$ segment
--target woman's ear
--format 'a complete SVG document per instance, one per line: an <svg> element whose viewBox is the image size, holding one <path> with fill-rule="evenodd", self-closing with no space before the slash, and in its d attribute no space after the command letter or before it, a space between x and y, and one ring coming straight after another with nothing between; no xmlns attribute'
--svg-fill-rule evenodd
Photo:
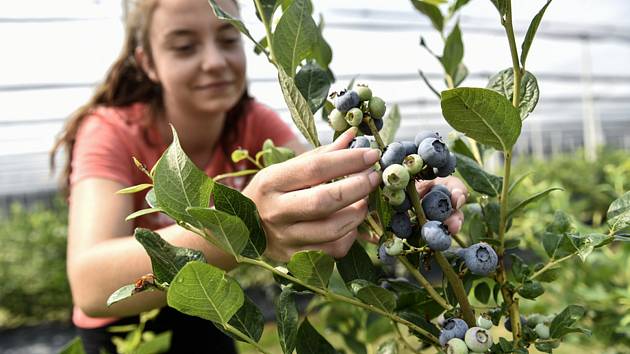
<svg viewBox="0 0 630 354"><path fill-rule="evenodd" d="M136 62L149 78L152 82L159 83L159 79L156 71L147 54L143 48L139 46L140 47L136 47L134 54Z"/></svg>

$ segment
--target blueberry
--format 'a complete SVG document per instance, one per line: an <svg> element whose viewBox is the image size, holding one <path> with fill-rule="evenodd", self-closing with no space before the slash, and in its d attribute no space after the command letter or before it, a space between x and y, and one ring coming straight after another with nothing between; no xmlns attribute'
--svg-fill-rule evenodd
<svg viewBox="0 0 630 354"><path fill-rule="evenodd" d="M378 257L383 264L388 265L393 265L395 262L395 257L393 257L387 254L384 244L381 244L378 251Z"/></svg>
<svg viewBox="0 0 630 354"><path fill-rule="evenodd" d="M444 321L443 327L439 337L439 341L441 346L445 346L448 341L453 338L457 338L464 339L468 326L464 320L457 318L451 318Z"/></svg>
<svg viewBox="0 0 630 354"><path fill-rule="evenodd" d="M528 316L527 319L526 323L527 327L531 328L535 328L539 323L543 323L547 320L547 316L537 313L535 313Z"/></svg>
<svg viewBox="0 0 630 354"><path fill-rule="evenodd" d="M385 244L385 252L390 256L396 256L400 254L402 252L403 248L403 243L401 238L394 236L392 239L385 241L384 246Z"/></svg>
<svg viewBox="0 0 630 354"><path fill-rule="evenodd" d="M409 182L410 178L409 173L405 167L399 164L391 164L383 171L382 178L384 185L392 189L404 189Z"/></svg>
<svg viewBox="0 0 630 354"><path fill-rule="evenodd" d="M436 178L437 176L435 173L435 168L431 167L432 166L425 165L423 169L416 176L423 180L432 180Z"/></svg>
<svg viewBox="0 0 630 354"><path fill-rule="evenodd" d="M451 192L450 191L445 185L441 184L436 184L431 187L430 191L438 191L448 196L450 200L451 196Z"/></svg>
<svg viewBox="0 0 630 354"><path fill-rule="evenodd" d="M380 120L384 115L386 110L386 105L384 101L380 98L376 96L372 96L374 97L371 97L368 103L368 107L369 111L371 117L376 120Z"/></svg>
<svg viewBox="0 0 630 354"><path fill-rule="evenodd" d="M458 338L451 338L446 344L446 353L449 354L468 354L469 352L468 348L464 341L462 339Z"/></svg>
<svg viewBox="0 0 630 354"><path fill-rule="evenodd" d="M476 321L477 326L485 329L488 330L493 326L493 324L491 320L487 314L483 314L479 316Z"/></svg>
<svg viewBox="0 0 630 354"><path fill-rule="evenodd" d="M401 141L400 143L402 144L405 150L405 155L407 155L416 154L417 152L418 147L417 146L413 141Z"/></svg>
<svg viewBox="0 0 630 354"><path fill-rule="evenodd" d="M442 167L436 169L436 175L439 177L446 177L454 173L455 172L456 164L456 158L454 154L450 153L449 154L449 155L447 163Z"/></svg>
<svg viewBox="0 0 630 354"><path fill-rule="evenodd" d="M428 138L434 138L441 139L440 134L434 131L428 131L424 130L417 133L414 139L414 145L419 146L422 141Z"/></svg>
<svg viewBox="0 0 630 354"><path fill-rule="evenodd" d="M415 154L410 154L405 157L403 161L403 164L407 169L410 175L415 175L421 171L423 167L424 162L420 156L414 153Z"/></svg>
<svg viewBox="0 0 630 354"><path fill-rule="evenodd" d="M540 323L535 326L534 330L537 335L540 339L548 339L550 336L550 329L548 325L544 323Z"/></svg>
<svg viewBox="0 0 630 354"><path fill-rule="evenodd" d="M406 212L406 211L411 209L411 202L409 197L405 192L405 196L404 200L401 204L397 205L393 205L393 209L397 212Z"/></svg>
<svg viewBox="0 0 630 354"><path fill-rule="evenodd" d="M370 148L371 146L370 140L367 137L363 136L356 136L352 141L349 146L350 149L357 148Z"/></svg>
<svg viewBox="0 0 630 354"><path fill-rule="evenodd" d="M395 207L403 205L406 199L408 199L404 190L402 189L395 189L386 187L382 189L382 194L385 200L391 205ZM406 210L409 208L405 209Z"/></svg>
<svg viewBox="0 0 630 354"><path fill-rule="evenodd" d="M360 101L369 101L372 96L372 92L370 88L366 85L359 84L354 88L357 93L359 97Z"/></svg>
<svg viewBox="0 0 630 354"><path fill-rule="evenodd" d="M355 91L349 90L351 91L341 91L334 100L334 104L337 109L342 112L348 112L351 108L358 107L360 103L359 95Z"/></svg>
<svg viewBox="0 0 630 354"><path fill-rule="evenodd" d="M367 135L372 135L372 133L367 123L364 120L359 126L360 131L364 134ZM371 121L373 121L375 125L377 130L379 131L382 129L383 125L383 120L381 119L374 119Z"/></svg>
<svg viewBox="0 0 630 354"><path fill-rule="evenodd" d="M467 267L473 274L485 276L495 271L498 264L498 256L492 247L486 243L480 242L465 249L464 257L464 261Z"/></svg>
<svg viewBox="0 0 630 354"><path fill-rule="evenodd" d="M474 352L485 352L489 350L493 343L492 338L490 334L487 330L479 327L471 327L465 334L465 342L469 349Z"/></svg>
<svg viewBox="0 0 630 354"><path fill-rule="evenodd" d="M445 221L451 214L453 209L451 203L450 198L445 194L439 191L431 191L425 195L422 200L422 206L425 216L428 220Z"/></svg>
<svg viewBox="0 0 630 354"><path fill-rule="evenodd" d="M418 146L418 153L427 164L432 167L439 168L444 166L448 163L449 157L449 151L447 147L441 139L433 138L427 138L422 141Z"/></svg>
<svg viewBox="0 0 630 354"><path fill-rule="evenodd" d="M363 113L360 109L355 107L356 108L352 108L346 113L345 118L348 124L355 127L360 125L362 123L363 117Z"/></svg>
<svg viewBox="0 0 630 354"><path fill-rule="evenodd" d="M328 117L331 125L334 130L337 131L343 131L347 129L349 127L347 121L346 121L343 113L335 108L330 113Z"/></svg>
<svg viewBox="0 0 630 354"><path fill-rule="evenodd" d="M509 317L508 316L504 322L504 327L510 332L512 332L512 329L511 318ZM520 319L521 327L526 326L527 322L526 318L522 315L520 315Z"/></svg>
<svg viewBox="0 0 630 354"><path fill-rule="evenodd" d="M421 233L423 239L427 244L430 249L436 251L444 251L448 249L451 245L451 238L447 228L444 224L438 221L429 221L422 226Z"/></svg>
<svg viewBox="0 0 630 354"><path fill-rule="evenodd" d="M412 227L411 223L410 218L407 212L402 212L400 213L394 213L391 218L390 225L393 232L397 237L402 238L408 238L412 233Z"/></svg>
<svg viewBox="0 0 630 354"><path fill-rule="evenodd" d="M402 144L398 142L394 142L388 145L387 145L383 152L382 156L380 161L381 169L384 170L389 166L393 164L402 164L405 157L405 153L404 148Z"/></svg>

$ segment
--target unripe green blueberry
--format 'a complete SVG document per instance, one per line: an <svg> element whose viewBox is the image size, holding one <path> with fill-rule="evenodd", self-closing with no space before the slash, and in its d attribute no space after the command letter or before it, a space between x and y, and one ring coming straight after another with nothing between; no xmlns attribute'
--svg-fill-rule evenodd
<svg viewBox="0 0 630 354"><path fill-rule="evenodd" d="M469 352L468 348L466 344L462 339L458 338L452 338L447 342L446 349L446 353L449 354L468 354Z"/></svg>
<svg viewBox="0 0 630 354"><path fill-rule="evenodd" d="M386 105L384 101L380 98L376 96L374 96L369 100L368 107L370 114L370 116L375 119L380 119L384 116L386 109Z"/></svg>
<svg viewBox="0 0 630 354"><path fill-rule="evenodd" d="M405 200L406 194L405 196L405 191L402 189L396 189L388 187L385 187L382 192L383 196L388 203L393 206L398 206L402 204Z"/></svg>
<svg viewBox="0 0 630 354"><path fill-rule="evenodd" d="M372 91L367 85L359 84L354 89L357 93L358 94L361 101L367 101L371 99L372 97Z"/></svg>
<svg viewBox="0 0 630 354"><path fill-rule="evenodd" d="M479 316L476 321L477 326L478 326L487 330L489 330L493 325L493 324L490 318L488 318L488 316L484 314Z"/></svg>
<svg viewBox="0 0 630 354"><path fill-rule="evenodd" d="M544 315L539 313L535 313L528 316L527 317L526 323L527 327L534 329L538 324L543 322L546 320L547 316Z"/></svg>
<svg viewBox="0 0 630 354"><path fill-rule="evenodd" d="M420 172L423 166L424 162L421 157L417 154L410 154L405 157L403 161L403 164L407 169L410 175L415 175Z"/></svg>
<svg viewBox="0 0 630 354"><path fill-rule="evenodd" d="M352 108L346 113L345 117L345 121L346 120L348 124L355 127L360 125L363 120L363 112L358 108Z"/></svg>
<svg viewBox="0 0 630 354"><path fill-rule="evenodd" d="M330 113L328 117L331 125L334 130L337 131L344 131L349 127L348 123L345 118L345 115L340 111L335 108Z"/></svg>
<svg viewBox="0 0 630 354"><path fill-rule="evenodd" d="M465 342L469 349L474 352L485 352L492 346L493 342L491 335L485 329L478 327L472 327L466 332L465 337Z"/></svg>
<svg viewBox="0 0 630 354"><path fill-rule="evenodd" d="M385 251L388 255L392 256L396 256L400 254L402 252L403 248L403 243L402 239L395 236L391 239L386 241L385 244Z"/></svg>
<svg viewBox="0 0 630 354"><path fill-rule="evenodd" d="M383 172L382 179L386 186L395 189L404 189L407 185L410 179L410 175L406 168L399 164L392 164L386 168Z"/></svg>
<svg viewBox="0 0 630 354"><path fill-rule="evenodd" d="M549 326L545 323L540 323L535 326L534 330L537 335L540 339L548 339L550 336L550 330Z"/></svg>

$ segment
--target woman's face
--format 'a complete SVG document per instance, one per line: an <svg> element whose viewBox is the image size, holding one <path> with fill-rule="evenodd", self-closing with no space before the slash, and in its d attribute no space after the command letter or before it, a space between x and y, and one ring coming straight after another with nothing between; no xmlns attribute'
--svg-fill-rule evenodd
<svg viewBox="0 0 630 354"><path fill-rule="evenodd" d="M153 61L147 64L147 73L152 80L161 83L166 106L175 105L186 110L195 110L212 114L226 112L235 105L245 90L246 60L240 33L233 25L216 18L207 0L160 0L152 18L149 39L150 39ZM216 1L222 9L234 16L238 16L238 8L233 0L220 0Z"/></svg>

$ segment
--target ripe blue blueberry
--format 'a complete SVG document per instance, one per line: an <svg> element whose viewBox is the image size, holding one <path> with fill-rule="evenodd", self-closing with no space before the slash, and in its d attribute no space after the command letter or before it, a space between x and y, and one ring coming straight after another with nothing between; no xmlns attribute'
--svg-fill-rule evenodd
<svg viewBox="0 0 630 354"><path fill-rule="evenodd" d="M447 147L444 142L440 139L434 138L427 138L422 141L418 146L418 153L427 164L432 167L439 168L444 166L448 163L449 157L449 151Z"/></svg>
<svg viewBox="0 0 630 354"><path fill-rule="evenodd" d="M486 276L496 270L498 263L498 257L495 251L488 243L481 242L466 248L464 255L464 261L467 267L473 274Z"/></svg>
<svg viewBox="0 0 630 354"><path fill-rule="evenodd" d="M372 133L368 125L364 120L359 126L360 131L364 134L367 135L372 135ZM374 119L372 120L375 125L376 129L379 131L382 129L383 125L383 120L381 119Z"/></svg>
<svg viewBox="0 0 630 354"><path fill-rule="evenodd" d="M388 265L393 265L395 262L395 257L393 257L387 254L386 249L384 244L380 244L378 252L378 257L383 264Z"/></svg>
<svg viewBox="0 0 630 354"><path fill-rule="evenodd" d="M406 156L403 161L403 165L408 169L409 174L413 176L417 174L422 170L424 162L423 161L421 157L417 154L413 153Z"/></svg>
<svg viewBox="0 0 630 354"><path fill-rule="evenodd" d="M405 195L405 199L404 200L401 204L397 205L393 205L393 209L397 212L406 212L406 211L411 209L411 203L410 199L408 195L402 191Z"/></svg>
<svg viewBox="0 0 630 354"><path fill-rule="evenodd" d="M357 93L359 97L360 101L369 101L372 96L372 91L367 85L359 84L354 88Z"/></svg>
<svg viewBox="0 0 630 354"><path fill-rule="evenodd" d="M412 227L411 223L410 218L407 212L402 212L400 213L394 213L391 218L390 225L393 232L397 237L402 238L408 238L412 233Z"/></svg>
<svg viewBox="0 0 630 354"><path fill-rule="evenodd" d="M422 200L422 206L425 216L429 220L435 220L441 222L445 220L451 215L452 211L452 207L450 198L445 194L441 192L436 190L437 191L431 191L424 196Z"/></svg>
<svg viewBox="0 0 630 354"><path fill-rule="evenodd" d="M507 317L504 322L504 327L510 332L512 332L512 328L511 319L510 317ZM520 319L521 327L525 326L527 323L527 322L526 318L522 315L520 315Z"/></svg>
<svg viewBox="0 0 630 354"><path fill-rule="evenodd" d="M419 146L422 141L428 138L434 138L441 139L441 138L438 132L424 130L417 133L414 139L414 145Z"/></svg>
<svg viewBox="0 0 630 354"><path fill-rule="evenodd" d="M413 141L401 141L400 143L402 144L405 150L405 155L407 155L416 154L417 152L418 147L417 146Z"/></svg>
<svg viewBox="0 0 630 354"><path fill-rule="evenodd" d="M386 110L386 105L384 101L380 98L376 96L372 96L374 97L371 97L368 103L368 107L369 111L371 117L377 120L381 119L384 115Z"/></svg>
<svg viewBox="0 0 630 354"><path fill-rule="evenodd" d="M430 191L438 191L443 193L449 197L449 200L451 197L451 193L449 189L445 185L441 184L436 184L431 187Z"/></svg>
<svg viewBox="0 0 630 354"><path fill-rule="evenodd" d="M442 167L436 169L436 175L439 177L446 177L454 173L455 172L456 164L456 158L454 154L450 153L449 154L449 155L447 163Z"/></svg>
<svg viewBox="0 0 630 354"><path fill-rule="evenodd" d="M383 172L382 179L385 185L386 186L393 189L404 189L407 185L409 183L410 177L409 173L405 167L399 164L392 164L387 167Z"/></svg>
<svg viewBox="0 0 630 354"><path fill-rule="evenodd" d="M406 199L408 199L404 190L405 189L398 189L386 187L382 189L382 194L385 200L391 205L395 207L400 206L404 203Z"/></svg>
<svg viewBox="0 0 630 354"><path fill-rule="evenodd" d="M363 136L356 136L352 141L349 146L350 149L357 148L369 148L371 147L371 143L369 139L367 137Z"/></svg>
<svg viewBox="0 0 630 354"><path fill-rule="evenodd" d="M393 164L402 164L405 157L405 152L404 148L402 144L398 142L394 142L388 145L387 145L383 153L380 161L381 169L384 170L389 166Z"/></svg>
<svg viewBox="0 0 630 354"><path fill-rule="evenodd" d="M451 245L451 238L447 228L444 224L438 221L428 221L422 226L421 233L423 239L427 244L430 249L436 251L444 251L448 249Z"/></svg>
<svg viewBox="0 0 630 354"><path fill-rule="evenodd" d="M337 109L342 112L346 112L353 108L358 107L360 103L359 95L354 91L352 90L348 91L340 91L334 101L334 104Z"/></svg>
<svg viewBox="0 0 630 354"><path fill-rule="evenodd" d="M342 131L346 130L349 126L346 120L345 119L345 115L340 111L335 108L330 113L328 117L331 125L334 130L337 131Z"/></svg>
<svg viewBox="0 0 630 354"><path fill-rule="evenodd" d="M468 326L464 320L457 318L451 318L446 320L445 320L439 337L439 341L441 346L445 346L446 343L453 338L457 338L464 339Z"/></svg>
<svg viewBox="0 0 630 354"><path fill-rule="evenodd" d="M471 351L476 352L482 353L488 351L492 345L493 341L491 336L489 332L485 329L478 327L471 327L465 334L465 342L468 347Z"/></svg>
<svg viewBox="0 0 630 354"><path fill-rule="evenodd" d="M468 348L464 341L465 340L463 340L459 338L452 338L447 342L445 350L446 349L446 354L468 354L469 352Z"/></svg>

